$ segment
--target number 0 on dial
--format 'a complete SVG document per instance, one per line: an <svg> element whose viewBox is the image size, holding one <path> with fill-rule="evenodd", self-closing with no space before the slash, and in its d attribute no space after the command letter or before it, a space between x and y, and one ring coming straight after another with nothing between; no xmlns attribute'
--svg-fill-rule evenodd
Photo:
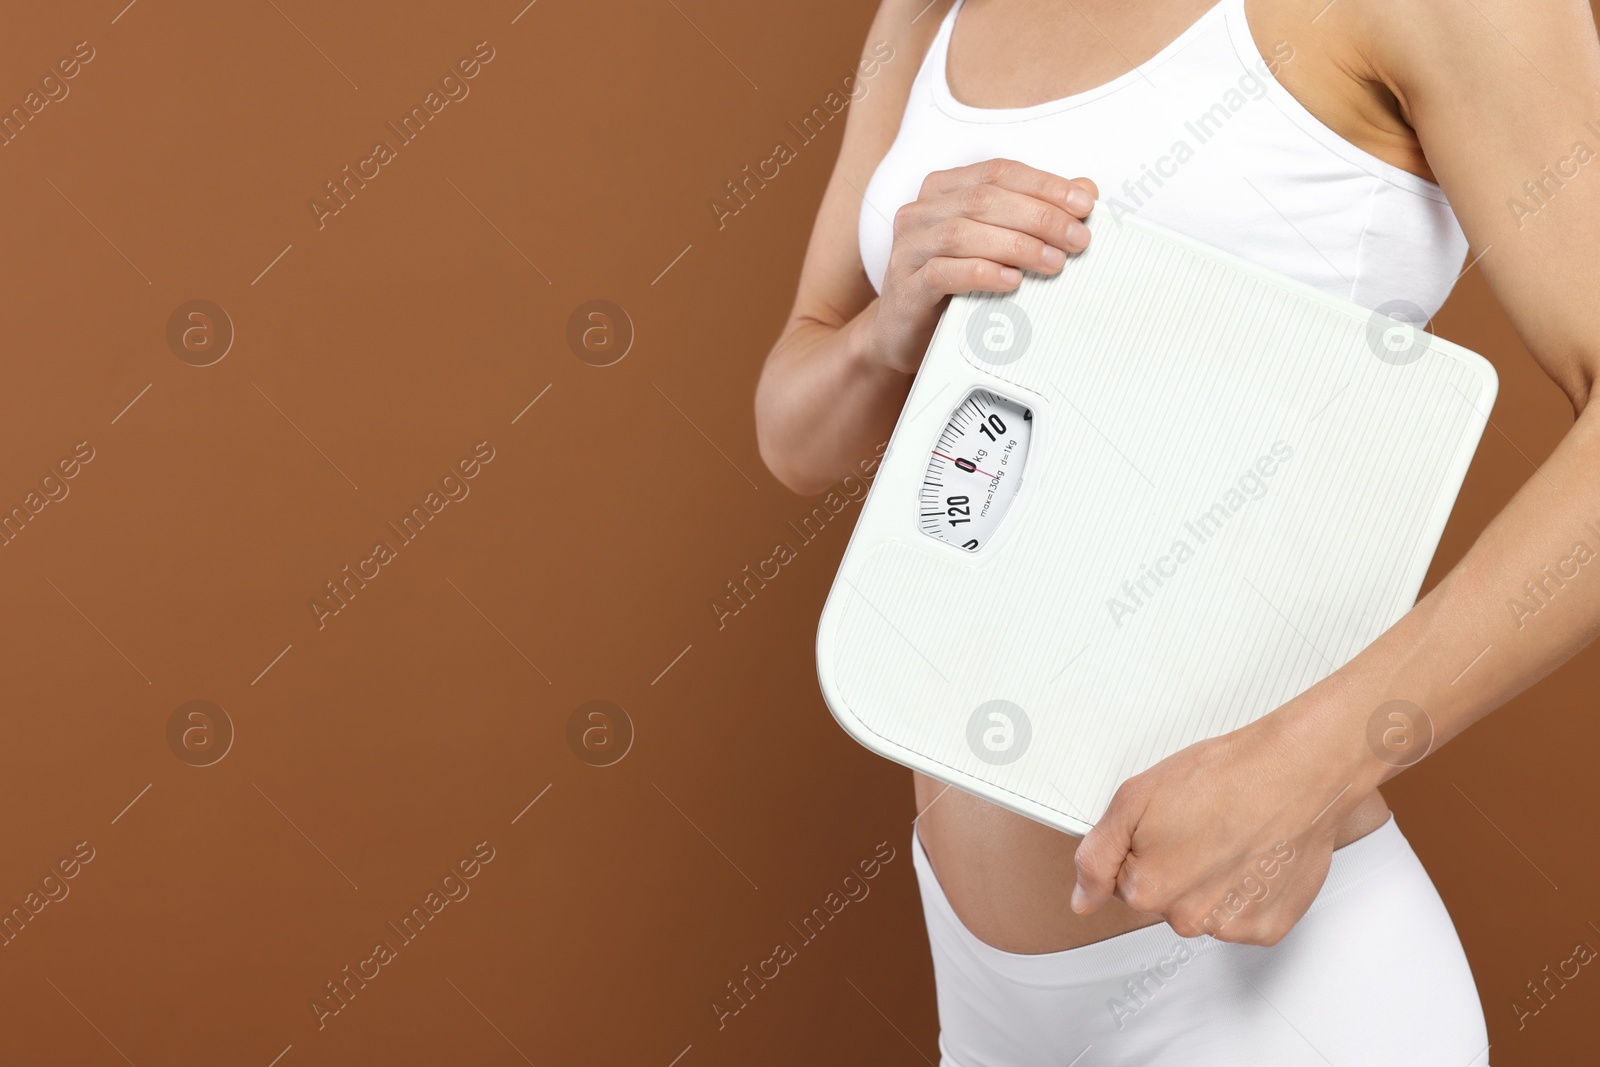
<svg viewBox="0 0 1600 1067"><path fill-rule="evenodd" d="M974 389L953 412L932 451L920 495L920 526L924 533L971 552L987 543L1008 509L1017 491L1031 440L1032 414L1026 406L988 390Z"/></svg>

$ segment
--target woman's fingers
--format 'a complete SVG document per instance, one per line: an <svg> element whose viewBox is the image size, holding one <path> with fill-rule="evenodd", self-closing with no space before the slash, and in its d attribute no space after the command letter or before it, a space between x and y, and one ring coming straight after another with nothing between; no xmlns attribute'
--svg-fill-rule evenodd
<svg viewBox="0 0 1600 1067"><path fill-rule="evenodd" d="M1078 875L1070 906L1081 915L1092 912L1114 896L1138 912L1163 918L1182 938L1208 934L1223 941L1269 946L1279 943L1311 905L1329 872L1335 837L1332 821L1317 827L1321 789L1305 790L1299 773L1281 768L1283 745L1278 733L1257 723L1228 735L1191 745L1121 784L1102 817L1080 843L1075 858Z"/></svg>
<svg viewBox="0 0 1600 1067"><path fill-rule="evenodd" d="M1130 788L1137 779L1130 779L1114 796L1105 814L1082 840L1075 851L1077 880L1070 902L1072 909L1080 914L1088 914L1098 909L1115 894L1137 910L1140 903L1147 903L1155 887L1150 884L1140 884L1138 869L1125 863L1129 858L1133 835L1145 805L1138 789Z"/></svg>
<svg viewBox="0 0 1600 1067"><path fill-rule="evenodd" d="M997 159L928 175L917 199L899 208L892 221L893 239L873 327L876 358L899 371L915 372L944 302L951 295L972 291L1007 292L1020 285L1023 270L1052 275L1064 266L1068 255L1084 250L1091 236L1081 220L1090 213L1098 193L1094 183L1086 179L1068 180L1011 160Z"/></svg>
<svg viewBox="0 0 1600 1067"><path fill-rule="evenodd" d="M1038 273L1055 273L1064 265L1067 255L1061 247L1030 233L957 216L945 219L930 226L920 238L921 251L929 257L966 258L980 258Z"/></svg>
<svg viewBox="0 0 1600 1067"><path fill-rule="evenodd" d="M881 305L880 336L883 340L880 357L888 366L907 374L916 373L927 344L925 337L905 342L907 323L913 323L926 316L936 318L938 306L952 294L975 291L1010 292L1022 282L1022 272L1015 267L979 257L957 257L931 256L918 267L908 270L891 288L886 286Z"/></svg>
<svg viewBox="0 0 1600 1067"><path fill-rule="evenodd" d="M1081 219L1089 213L1098 194L1095 184L1087 179L1070 180L1010 159L997 158L965 166L932 173L925 179L919 199L946 196L966 188L983 185L995 186L1038 199L1071 213Z"/></svg>
<svg viewBox="0 0 1600 1067"><path fill-rule="evenodd" d="M919 222L934 240L958 238L973 231L963 231L961 224L982 225L997 230L1029 236L1047 246L1072 252L1082 251L1089 242L1089 229L1072 213L1038 198L991 185L976 185L936 200L919 203L916 213ZM1051 273L1064 263L1064 257L1059 257L1051 263L1026 262L1019 259L1014 265L1028 269L1047 268ZM947 254L964 250L937 249Z"/></svg>
<svg viewBox="0 0 1600 1067"><path fill-rule="evenodd" d="M925 293L930 299L936 300L956 293L970 291L1003 292L1015 289L1023 279L1019 268L989 258L937 256L928 261L919 273Z"/></svg>
<svg viewBox="0 0 1600 1067"><path fill-rule="evenodd" d="M1010 160L994 160L928 175L918 199L901 207L892 222L896 239L891 250L891 267L910 275L934 258L983 258L1008 266L1048 274L1061 270L1067 254L1083 251L1091 237L1081 219L1092 209L1097 189L1089 179L1067 180ZM942 293L960 291L944 287Z"/></svg>
<svg viewBox="0 0 1600 1067"><path fill-rule="evenodd" d="M1088 213L1088 206L1078 205L1078 209L1068 208L1041 196L1000 185L981 183L958 188L931 202L931 206L984 223L1029 233L1058 246L1065 244L1070 233L1081 233L1084 238L1079 247L1086 243L1087 229L1080 220ZM1074 186L1075 193L1087 199L1088 193Z"/></svg>

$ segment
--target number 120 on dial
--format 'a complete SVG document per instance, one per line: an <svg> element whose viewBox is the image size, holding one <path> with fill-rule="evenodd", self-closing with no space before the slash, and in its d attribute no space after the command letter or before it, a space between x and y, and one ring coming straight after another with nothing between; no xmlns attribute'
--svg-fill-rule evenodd
<svg viewBox="0 0 1600 1067"><path fill-rule="evenodd" d="M978 389L971 392L950 417L932 450L919 499L919 525L924 533L968 551L976 551L988 541L1015 497L1027 456L1033 423L1029 408L989 390Z"/></svg>

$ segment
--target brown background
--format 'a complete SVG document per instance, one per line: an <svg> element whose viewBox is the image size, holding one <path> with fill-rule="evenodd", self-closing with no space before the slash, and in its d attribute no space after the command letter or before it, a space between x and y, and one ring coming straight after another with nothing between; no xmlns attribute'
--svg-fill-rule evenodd
<svg viewBox="0 0 1600 1067"><path fill-rule="evenodd" d="M724 0L414 4L103 2L7 10L0 26L0 102L9 109L80 39L97 54L0 156L5 386L0 395L0 504L18 504L59 458L87 439L94 458L0 555L5 705L0 909L15 908L80 840L96 855L0 955L0 1060L27 1064L392 1063L721 1065L936 1062L934 992L908 850L913 806L907 773L857 747L832 723L814 683L813 627L856 508L847 512L720 630L709 605L811 510L763 470L750 405L761 361L787 311L809 225L838 145L839 121L719 231L708 204L850 72L873 13L868 2L749 6ZM1578 1062L1600 989L1587 970L1520 1033L1509 1005L1581 940L1600 945L1593 849L1596 654L1590 652L1390 786L1390 800L1457 920L1486 1004L1497 1066ZM1472 271L1436 327L1495 360L1502 396L1433 570L1435 580L1564 433L1571 411L1522 350ZM307 603L484 439L496 455L420 537L319 631ZM421 135L320 230L307 204L482 39L496 55ZM720 1031L710 1003L886 840L897 850L871 888ZM483 840L496 858L320 1032L310 1003ZM600 297L624 308L637 333L625 360L603 368L578 360L564 339L573 309ZM224 360L195 368L167 347L168 316L196 297L220 304L238 333ZM591 698L618 702L637 732L625 759L587 766L566 742L568 717ZM195 698L224 707L237 735L219 763L191 767L167 743L173 709Z"/></svg>

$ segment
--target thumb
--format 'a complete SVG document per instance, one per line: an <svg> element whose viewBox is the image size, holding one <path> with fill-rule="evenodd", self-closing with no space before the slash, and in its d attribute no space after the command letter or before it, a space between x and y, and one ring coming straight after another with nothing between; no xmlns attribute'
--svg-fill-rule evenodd
<svg viewBox="0 0 1600 1067"><path fill-rule="evenodd" d="M1122 865L1129 852L1142 805L1135 802L1129 790L1123 787L1115 794L1105 814L1082 840L1075 853L1077 879L1070 903L1073 910L1080 914L1089 914L1101 907L1114 894Z"/></svg>

